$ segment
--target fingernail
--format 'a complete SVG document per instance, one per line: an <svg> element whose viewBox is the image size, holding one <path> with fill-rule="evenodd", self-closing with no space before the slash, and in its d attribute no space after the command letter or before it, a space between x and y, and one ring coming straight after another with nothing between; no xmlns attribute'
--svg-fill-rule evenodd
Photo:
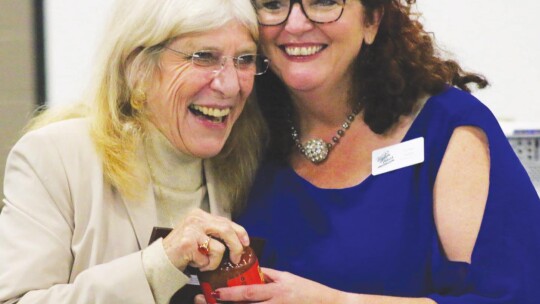
<svg viewBox="0 0 540 304"><path fill-rule="evenodd" d="M220 292L216 290L217 291L212 291L211 294L212 297L218 300L219 300L220 296Z"/></svg>
<svg viewBox="0 0 540 304"><path fill-rule="evenodd" d="M245 246L249 246L250 242L250 240L248 236L244 236L242 242L243 240L243 245Z"/></svg>

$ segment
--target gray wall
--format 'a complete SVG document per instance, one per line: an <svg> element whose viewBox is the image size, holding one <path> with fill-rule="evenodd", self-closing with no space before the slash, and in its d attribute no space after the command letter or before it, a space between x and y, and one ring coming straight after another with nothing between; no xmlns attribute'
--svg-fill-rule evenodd
<svg viewBox="0 0 540 304"><path fill-rule="evenodd" d="M27 122L34 108L35 100L33 24L33 5L31 0L0 0L0 180L3 187L5 163L8 152L21 134L21 130ZM3 199L3 190L1 196Z"/></svg>

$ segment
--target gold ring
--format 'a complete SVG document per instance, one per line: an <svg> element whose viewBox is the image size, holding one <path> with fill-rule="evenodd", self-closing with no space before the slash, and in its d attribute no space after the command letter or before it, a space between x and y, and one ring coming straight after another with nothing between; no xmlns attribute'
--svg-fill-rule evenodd
<svg viewBox="0 0 540 304"><path fill-rule="evenodd" d="M198 245L198 251L202 254L207 256L209 255L210 247L210 242L211 238L209 236L203 243Z"/></svg>

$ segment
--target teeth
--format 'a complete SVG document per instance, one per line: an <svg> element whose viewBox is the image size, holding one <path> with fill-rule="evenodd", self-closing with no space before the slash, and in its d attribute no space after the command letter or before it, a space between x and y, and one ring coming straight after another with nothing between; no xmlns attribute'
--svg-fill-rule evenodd
<svg viewBox="0 0 540 304"><path fill-rule="evenodd" d="M191 108L200 112L204 114L205 115L214 117L219 118L226 116L230 113L230 108L221 109L217 108L212 108L203 106L195 105L190 105L190 109Z"/></svg>
<svg viewBox="0 0 540 304"><path fill-rule="evenodd" d="M286 47L285 50L288 55L295 56L307 56L312 55L320 51L323 47L321 46L313 46L309 47Z"/></svg>

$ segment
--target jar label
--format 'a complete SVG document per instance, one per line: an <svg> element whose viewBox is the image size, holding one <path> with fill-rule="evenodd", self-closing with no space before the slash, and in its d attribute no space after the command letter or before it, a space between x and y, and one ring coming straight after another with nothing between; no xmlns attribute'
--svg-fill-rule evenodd
<svg viewBox="0 0 540 304"><path fill-rule="evenodd" d="M234 286L245 285L256 284L260 284L264 283L264 278L262 273L260 269L258 261L255 261L251 267L241 274L235 277L228 280L227 283L228 287Z"/></svg>

